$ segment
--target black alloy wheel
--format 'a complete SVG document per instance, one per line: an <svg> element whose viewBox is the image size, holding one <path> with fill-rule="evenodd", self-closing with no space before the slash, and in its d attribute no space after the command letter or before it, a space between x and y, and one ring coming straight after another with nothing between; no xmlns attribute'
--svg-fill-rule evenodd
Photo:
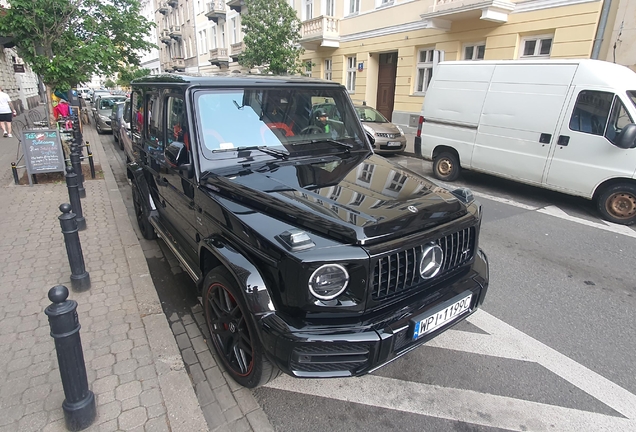
<svg viewBox="0 0 636 432"><path fill-rule="evenodd" d="M144 239L153 240L157 238L156 232L153 227L148 220L148 216L144 210L141 200L141 195L138 190L138 189L133 182L132 192L135 214L139 229Z"/></svg>
<svg viewBox="0 0 636 432"><path fill-rule="evenodd" d="M263 348L259 340L251 317L231 275L226 269L221 267L209 272L204 282L203 303L207 325L211 335L211 340L217 355L221 360L226 370L236 382L245 387L250 388L261 386L275 378L280 374L280 370L269 362L263 353Z"/></svg>

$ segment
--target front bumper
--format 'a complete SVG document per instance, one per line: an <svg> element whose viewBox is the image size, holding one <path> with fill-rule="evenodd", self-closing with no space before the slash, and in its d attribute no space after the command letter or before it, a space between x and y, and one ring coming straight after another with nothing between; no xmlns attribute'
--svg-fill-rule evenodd
<svg viewBox="0 0 636 432"><path fill-rule="evenodd" d="M404 151L406 144L406 136L401 136L398 138L390 138L379 137L375 136L374 151L379 154L386 153L394 153ZM399 143L399 146L394 144L389 145L389 143Z"/></svg>
<svg viewBox="0 0 636 432"><path fill-rule="evenodd" d="M416 348L472 314L483 303L488 287L488 262L484 253L480 250L468 272L435 288L434 295L427 291L423 296L407 299L357 323L337 326L318 325L305 322L300 325L291 325L275 314L261 320L261 334L268 357L283 371L295 377L320 378L359 376L371 372ZM445 308L470 292L472 296L469 309L454 320L416 340L413 340L414 324L413 318L427 316Z"/></svg>

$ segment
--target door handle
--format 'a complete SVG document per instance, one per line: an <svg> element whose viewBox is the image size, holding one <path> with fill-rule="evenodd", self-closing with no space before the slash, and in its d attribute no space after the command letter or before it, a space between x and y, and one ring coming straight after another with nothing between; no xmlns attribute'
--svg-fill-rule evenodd
<svg viewBox="0 0 636 432"><path fill-rule="evenodd" d="M560 135L558 139L557 144L561 146L567 146L569 143L570 136L569 138L569 136L561 135Z"/></svg>
<svg viewBox="0 0 636 432"><path fill-rule="evenodd" d="M551 134L543 133L540 136L539 141L540 143L549 144L551 140L552 136Z"/></svg>

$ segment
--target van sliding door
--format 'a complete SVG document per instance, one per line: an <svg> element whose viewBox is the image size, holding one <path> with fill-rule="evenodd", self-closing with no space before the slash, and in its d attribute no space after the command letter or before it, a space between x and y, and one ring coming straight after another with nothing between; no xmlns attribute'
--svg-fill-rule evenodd
<svg viewBox="0 0 636 432"><path fill-rule="evenodd" d="M497 65L482 110L472 158L472 169L493 173L529 183L541 184L552 143L556 139L555 135L577 65L533 65L520 62L517 64Z"/></svg>

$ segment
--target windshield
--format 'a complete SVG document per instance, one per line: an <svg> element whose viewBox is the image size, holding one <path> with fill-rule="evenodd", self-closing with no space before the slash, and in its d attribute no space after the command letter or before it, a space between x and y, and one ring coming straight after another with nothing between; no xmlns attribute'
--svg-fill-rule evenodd
<svg viewBox="0 0 636 432"><path fill-rule="evenodd" d="M199 139L204 157L211 160L222 158L235 158L237 153L233 150L243 147L275 147L287 153L314 151L329 151L340 147L332 145L334 140L345 145L341 147L353 150L366 149L366 143L346 93L340 89L333 89L302 87L281 89L258 88L196 91L195 96Z"/></svg>
<svg viewBox="0 0 636 432"><path fill-rule="evenodd" d="M382 123L388 123L388 121L381 113L374 109L370 107L366 106L356 106L355 108L361 121L365 122Z"/></svg>
<svg viewBox="0 0 636 432"><path fill-rule="evenodd" d="M636 107L636 91L627 91L627 94L633 105Z"/></svg>

